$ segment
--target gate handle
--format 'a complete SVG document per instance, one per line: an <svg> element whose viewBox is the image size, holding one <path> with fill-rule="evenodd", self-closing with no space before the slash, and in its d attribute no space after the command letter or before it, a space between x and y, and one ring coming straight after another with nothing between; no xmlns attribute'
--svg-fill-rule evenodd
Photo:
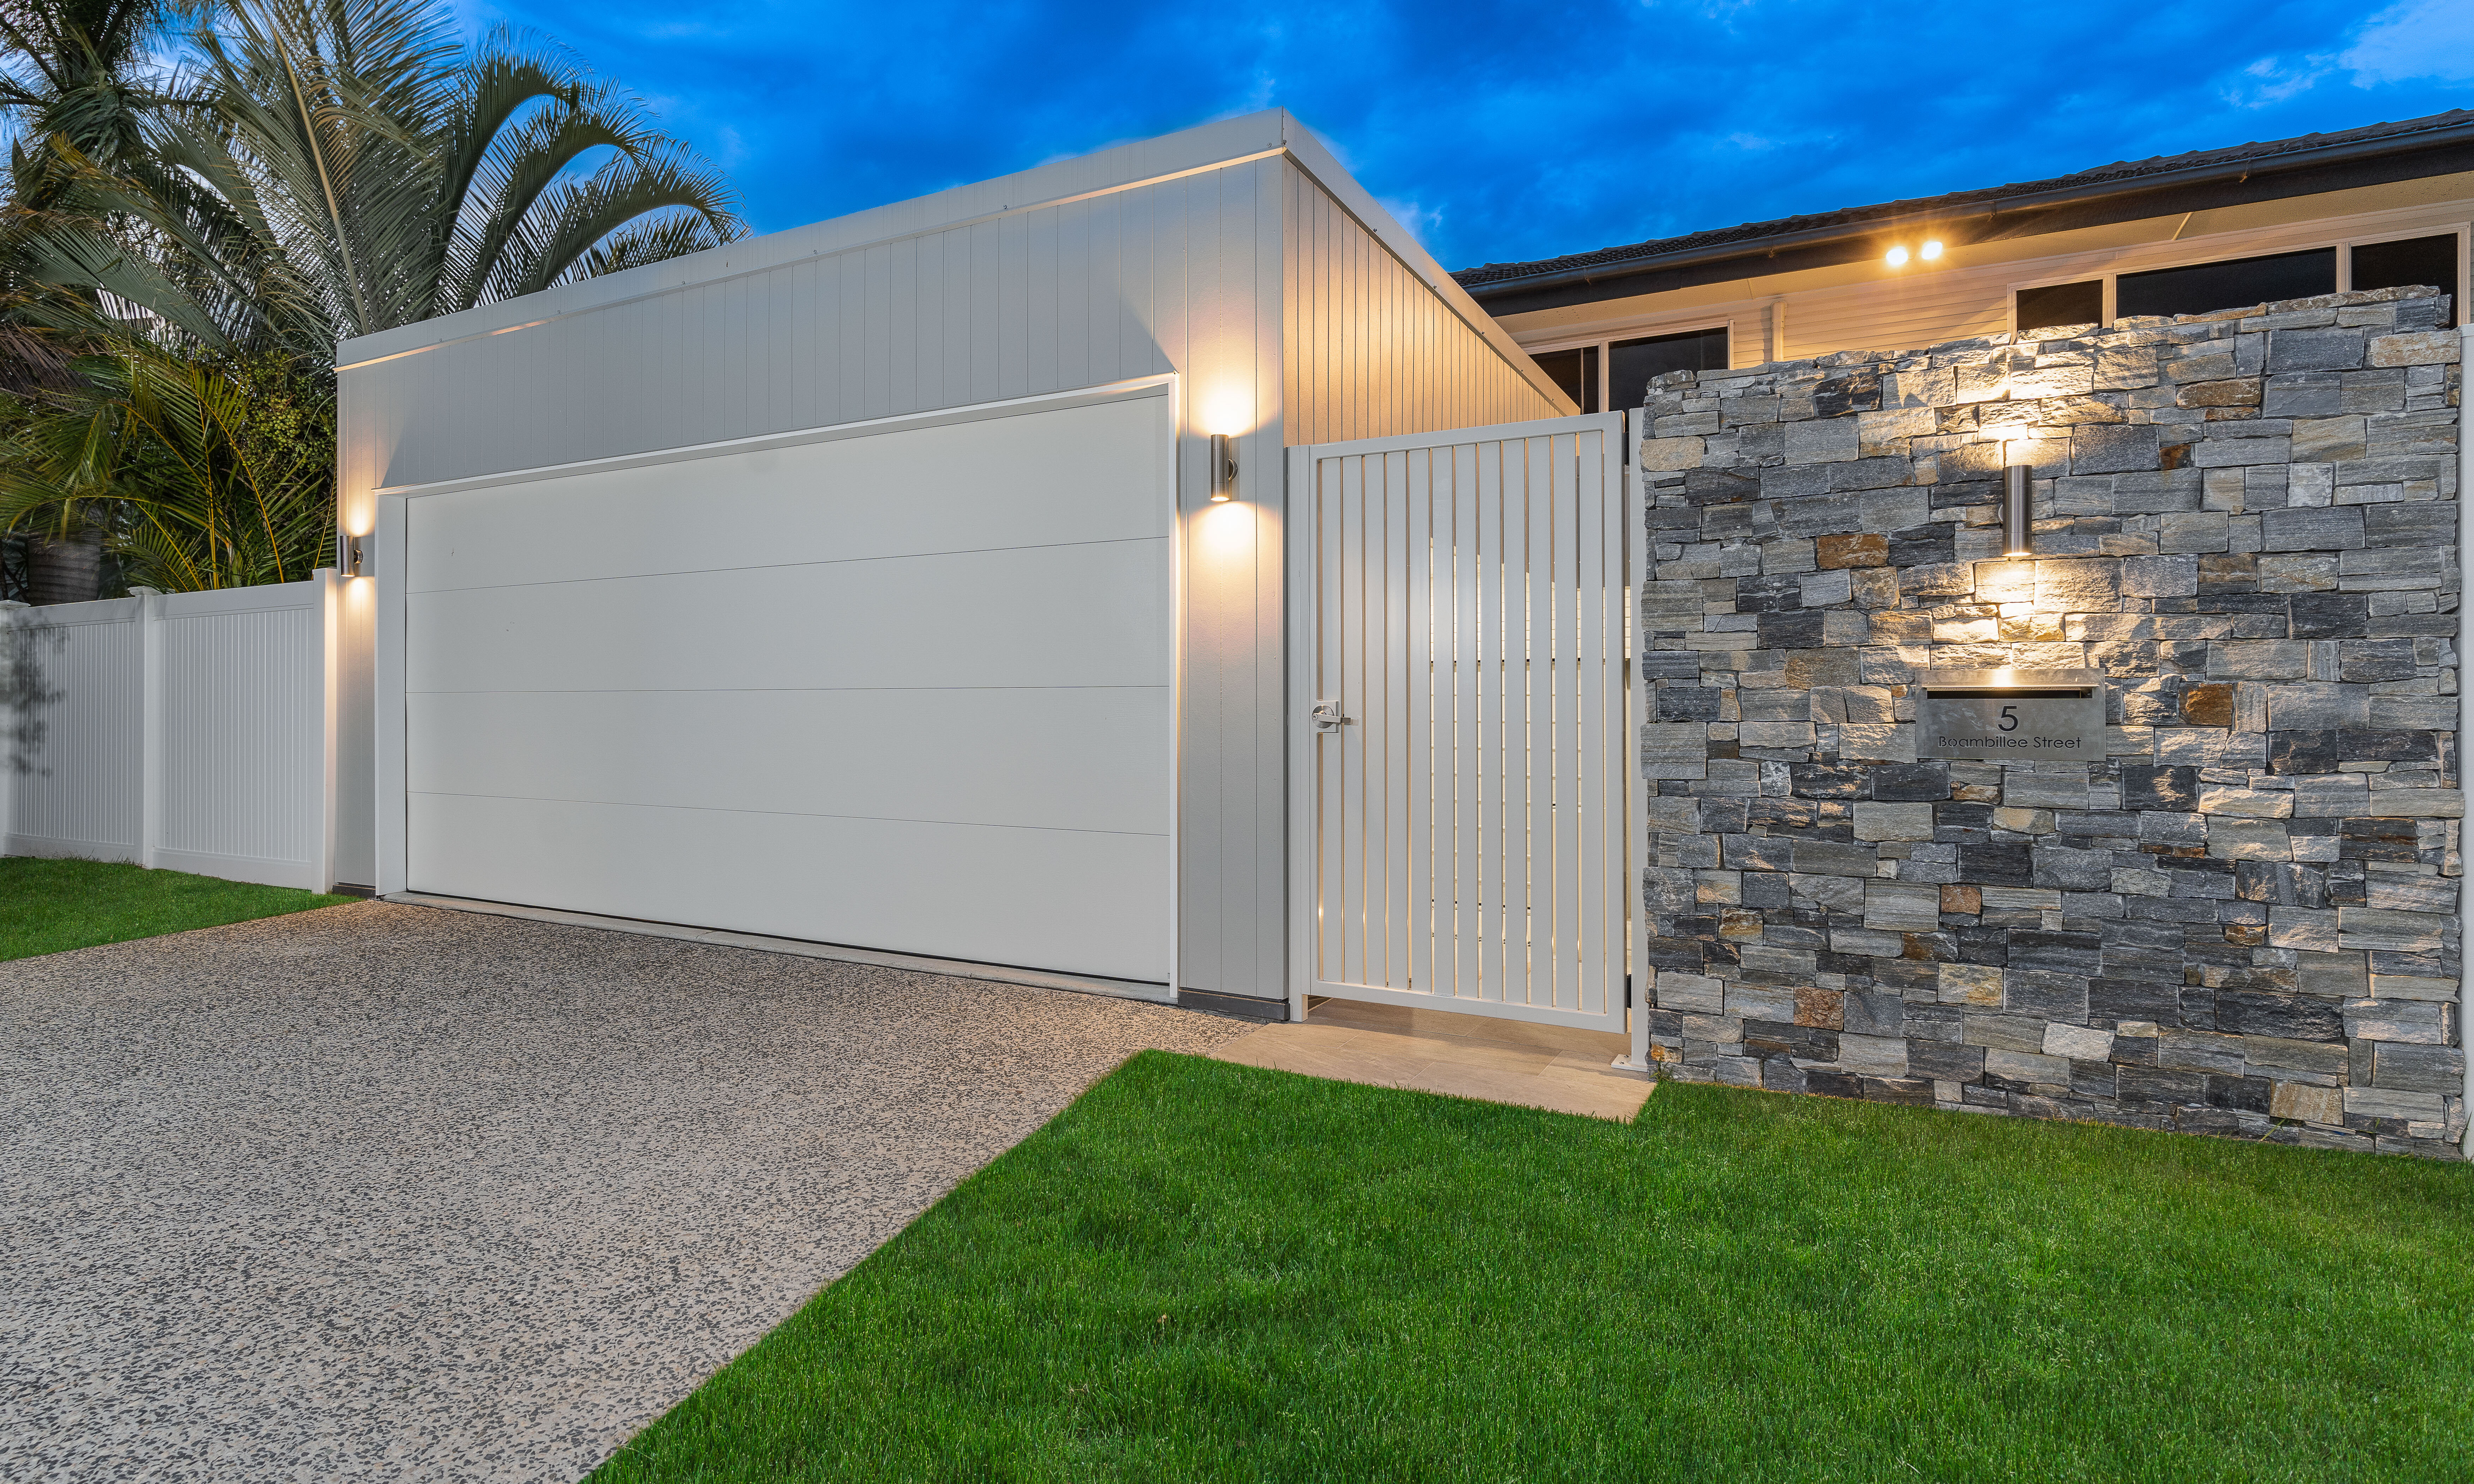
<svg viewBox="0 0 2474 1484"><path fill-rule="evenodd" d="M1336 733L1342 727L1350 723L1351 719L1341 713L1341 702L1334 700L1321 700L1313 704L1311 714L1316 732L1320 734Z"/></svg>

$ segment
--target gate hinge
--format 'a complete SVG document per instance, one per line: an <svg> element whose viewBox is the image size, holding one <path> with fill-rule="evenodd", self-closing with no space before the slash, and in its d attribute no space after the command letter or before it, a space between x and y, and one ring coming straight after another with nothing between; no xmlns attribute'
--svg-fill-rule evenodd
<svg viewBox="0 0 2474 1484"><path fill-rule="evenodd" d="M1633 440L1630 434L1630 416L1628 411L1619 412L1619 441L1621 444L1622 465L1628 468L1633 463Z"/></svg>

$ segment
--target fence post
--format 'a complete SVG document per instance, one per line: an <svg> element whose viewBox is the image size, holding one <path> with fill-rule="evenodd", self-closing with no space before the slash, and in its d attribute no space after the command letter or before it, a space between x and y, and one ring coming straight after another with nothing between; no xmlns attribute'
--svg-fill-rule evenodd
<svg viewBox="0 0 2474 1484"><path fill-rule="evenodd" d="M339 738L342 619L342 578L337 568L318 568L313 576L319 584L318 597L321 619L321 647L318 675L322 774L318 798L320 821L315 858L313 891L331 892L335 884L339 774Z"/></svg>
<svg viewBox="0 0 2474 1484"><path fill-rule="evenodd" d="M160 844L163 797L164 664L160 628L162 594L151 587L133 586L129 590L139 599L138 620L141 650L140 689L138 715L140 733L140 805L137 861L143 869L156 870Z"/></svg>

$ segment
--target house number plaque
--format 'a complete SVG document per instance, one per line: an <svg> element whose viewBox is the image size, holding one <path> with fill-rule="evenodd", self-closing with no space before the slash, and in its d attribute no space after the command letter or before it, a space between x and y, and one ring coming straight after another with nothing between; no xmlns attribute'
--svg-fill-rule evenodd
<svg viewBox="0 0 2474 1484"><path fill-rule="evenodd" d="M1917 755L1922 758L1994 761L2101 761L2106 754L2105 706L2100 675L2089 670L1938 669L1925 671L1917 709Z"/></svg>

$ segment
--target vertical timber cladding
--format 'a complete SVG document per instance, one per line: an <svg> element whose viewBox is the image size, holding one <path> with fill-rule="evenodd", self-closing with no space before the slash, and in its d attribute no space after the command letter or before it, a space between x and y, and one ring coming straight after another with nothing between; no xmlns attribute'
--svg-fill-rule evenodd
<svg viewBox="0 0 2474 1484"><path fill-rule="evenodd" d="M1645 881L1652 1058L1666 1077L2453 1158L2466 1122L2460 976L2456 531L2459 350L2442 298L2398 290L2349 294L2011 344L2010 336L1663 378L1647 398L1641 452L1652 563L1642 596L1642 769L1653 794ZM2107 713L2100 754L1934 758L1917 725L1946 671L2094 671ZM2004 463L2034 466L2035 557L2001 561L1997 500Z"/></svg>

